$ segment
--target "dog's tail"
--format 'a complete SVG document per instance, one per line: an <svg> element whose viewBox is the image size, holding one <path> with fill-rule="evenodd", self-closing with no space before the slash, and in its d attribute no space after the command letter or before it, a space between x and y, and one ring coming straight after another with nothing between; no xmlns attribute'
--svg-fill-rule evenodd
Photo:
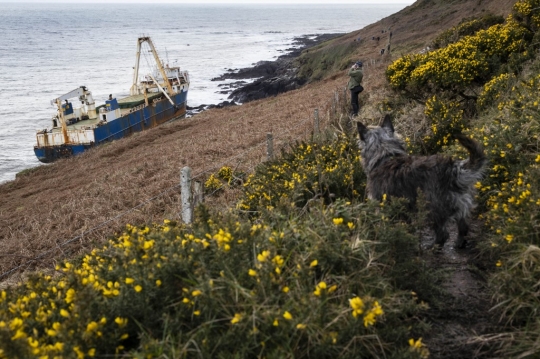
<svg viewBox="0 0 540 359"><path fill-rule="evenodd" d="M482 146L476 141L462 134L456 134L455 137L460 143L464 147L468 150L469 154L469 160L465 162L463 168L477 173L481 173L486 165L487 159L484 153Z"/></svg>

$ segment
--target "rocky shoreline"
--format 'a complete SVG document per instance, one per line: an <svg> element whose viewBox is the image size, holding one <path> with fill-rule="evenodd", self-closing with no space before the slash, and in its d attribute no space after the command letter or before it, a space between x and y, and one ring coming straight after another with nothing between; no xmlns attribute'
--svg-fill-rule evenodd
<svg viewBox="0 0 540 359"><path fill-rule="evenodd" d="M341 33L328 33L330 34L310 35L306 35L293 39L293 47L283 50L284 54L280 56L274 61L261 61L250 67L239 69L227 69L226 73L211 80L215 81L238 80L234 82L217 85L221 89L220 93L228 95L228 101L224 101L218 104L209 105L203 104L196 107L187 106L187 114L192 116L207 109L232 106L251 101L268 97L299 88L305 83L305 80L297 77L298 69L294 65L294 61L304 50L335 37L342 35ZM255 79L254 81L247 81Z"/></svg>

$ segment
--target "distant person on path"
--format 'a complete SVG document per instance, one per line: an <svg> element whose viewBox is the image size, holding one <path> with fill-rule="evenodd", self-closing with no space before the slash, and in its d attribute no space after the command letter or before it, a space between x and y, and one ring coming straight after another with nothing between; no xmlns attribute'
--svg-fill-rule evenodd
<svg viewBox="0 0 540 359"><path fill-rule="evenodd" d="M358 99L358 95L364 90L361 84L363 77L363 73L362 69L363 65L361 61L357 61L350 69L348 72L348 76L350 77L348 84L349 89L351 94L351 99L352 111L351 116L353 117L358 115L359 107Z"/></svg>

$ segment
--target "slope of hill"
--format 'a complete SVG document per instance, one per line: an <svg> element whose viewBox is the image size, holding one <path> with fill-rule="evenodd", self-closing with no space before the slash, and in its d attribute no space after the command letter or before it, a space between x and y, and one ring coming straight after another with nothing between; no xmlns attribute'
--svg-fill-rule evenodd
<svg viewBox="0 0 540 359"><path fill-rule="evenodd" d="M468 12L505 14L510 2L420 1L395 16L392 31L391 48L425 49L435 37L428 28L443 20L457 26L436 50L416 55L368 56L373 50L373 26L308 50L299 58L311 80L305 88L233 108L207 112L180 123L171 124L45 168L29 171L0 189L16 203L2 210L10 240L28 235L26 242L6 241L12 251L3 266L14 265L48 248L52 249L28 265L45 269L56 259L99 246L84 257L56 265L57 276L38 275L16 290L0 292L0 336L11 353L74 353L78 356L121 353L127 349L136 357L236 355L266 357L330 357L455 358L533 357L538 353L537 284L539 180L538 171L538 102L535 95L540 88L537 30L540 26L535 0L523 0L515 10L514 18L465 21L451 16L467 5ZM491 162L485 181L477 184L481 216L473 228L473 245L462 252L447 246L435 255L424 250L432 235L423 230L422 213L404 214L402 201L364 202L364 182L354 133L348 133L347 104L342 58L357 59L363 53L366 69L362 122L373 122L386 111L392 114L411 151L418 153L442 152L460 157L460 150L448 141L450 134L462 131L483 142ZM178 218L178 171L185 164L194 168L197 177L215 189L225 181L232 186L209 197L193 226L183 226L162 218ZM69 191L39 219L30 212L42 198L55 197L54 191L39 185L39 180ZM407 42L396 42L400 22L415 19L426 27L425 43L414 33ZM279 147L289 149L280 158L262 165L266 132L272 132ZM327 131L311 140L313 112L316 107ZM103 246L100 237L119 229L128 221L134 223ZM67 234L63 240L31 240L32 229L39 235ZM424 11L437 18L422 23ZM310 66L323 56L325 66ZM84 333L81 339L71 337L74 332ZM102 228L93 221L105 221Z"/></svg>
<svg viewBox="0 0 540 359"><path fill-rule="evenodd" d="M480 1L458 0L449 1L439 0L420 0L399 12L357 31L345 35L304 52L299 61L301 65L300 75L309 81L318 80L345 70L355 61L359 59L368 63L372 60L388 60L379 52L388 45L390 33L392 33L391 40L391 58L395 58L403 54L420 51L430 45L431 41L444 30L456 25L464 19L483 16L488 14L504 16L510 12L511 7L515 1L511 0ZM382 86L382 82L376 85Z"/></svg>
<svg viewBox="0 0 540 359"><path fill-rule="evenodd" d="M50 265L52 259L64 253L73 253L82 248L91 248L110 235L121 230L125 223L150 223L177 216L179 192L178 187L180 169L184 166L191 166L195 174L208 174L224 164L250 172L265 156L263 144L267 133L274 132L276 149L305 137L312 130L311 119L316 108L324 117L331 108L335 90L340 96L347 80L344 71L354 58L377 60L372 67L367 60L363 102L376 103L383 95L380 89L384 86L383 74L388 58L382 58L378 52L379 47L370 40L384 29L393 30L392 58L407 50L419 50L427 46L436 34L449 26L458 24L463 17L490 12L504 14L509 12L512 0L485 1L471 0L442 1L420 1L379 22L308 51L300 60L304 64L301 73L320 73L316 70L310 70L309 62L325 63L319 52L326 56L345 46L344 57L334 59L324 72L314 78L329 74L321 81L312 83L301 89L272 98L245 104L240 107L207 111L184 121L167 125L97 149L81 156L26 171L15 180L0 186L0 236L3 250L0 260L1 273L19 265L30 268ZM26 262L48 250L52 251L26 266ZM79 236L68 245L59 250L58 245ZM358 45L354 40L359 37L365 40ZM444 18L444 24L437 24L438 18ZM148 200L159 195L156 200Z"/></svg>

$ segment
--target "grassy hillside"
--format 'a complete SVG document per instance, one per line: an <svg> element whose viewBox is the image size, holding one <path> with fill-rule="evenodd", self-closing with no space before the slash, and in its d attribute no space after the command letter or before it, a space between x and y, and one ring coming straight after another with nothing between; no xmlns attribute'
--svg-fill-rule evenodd
<svg viewBox="0 0 540 359"><path fill-rule="evenodd" d="M501 17L509 2L443 2L423 0L376 25L394 23L393 30L413 19L435 26L468 4L468 19L454 18L452 27L402 45L402 49L431 47L433 51L396 54L367 66L362 121L375 122L382 113L390 113L413 154L464 155L450 135L461 131L482 142L491 164L484 180L478 184L478 219L474 245L460 253L448 247L440 254L427 253L422 244L430 237L424 230L422 205L417 213L406 213L400 199L375 203L365 200L365 177L360 166L355 134L347 132L347 104L342 95L345 77L339 74L343 57L358 58L358 51L368 54L370 43L351 44L341 38L307 52L301 59L313 83L301 90L236 108L204 113L193 119L107 146L82 156L33 171L0 189L19 201L12 214L3 203L2 215L11 233L25 234L34 254L57 243L31 241L30 227L43 223L27 214L28 198L40 199L38 179L73 188L82 198L66 196L51 209L46 235L68 219L85 229L95 225L85 221L109 201L112 206L108 216L139 206L114 228L125 228L99 245L86 241L88 233L63 247L65 256L88 247L87 253L56 264L55 270L32 275L22 284L0 292L0 357L97 357L106 355L136 357L219 357L482 358L535 358L539 352L538 248L539 180L538 118L540 1L518 0L511 16ZM211 195L190 227L176 223L178 192L174 187L160 197L148 190L150 179L174 186L180 165L202 162L203 158L213 165L194 167ZM458 289L442 285L456 275L441 266L446 257L467 256L468 271L476 273L486 287L469 289L470 282L458 280ZM271 128L284 151L277 159L257 165L264 153L253 149ZM65 178L53 174L54 169L91 165L97 157L113 166L124 160L127 164L108 170L94 164L102 179L65 172ZM319 137L310 135L313 108L319 108L326 129ZM467 309L468 299L454 293L491 297L481 306ZM164 153L158 161L141 155L152 146ZM447 325L448 317L461 319L470 329ZM374 26L347 36L369 38ZM185 149L186 142L198 148L199 157ZM138 180L136 189L121 186L127 180ZM84 217L75 213L77 206L88 209ZM42 263L45 268L55 254L52 250ZM33 220L22 223L16 216L23 214ZM10 243L13 253L24 253ZM4 266L24 262L13 259ZM208 141L197 146L199 136Z"/></svg>
<svg viewBox="0 0 540 359"><path fill-rule="evenodd" d="M22 271L51 267L54 260L92 248L123 228L126 223L147 223L160 222L165 218L176 218L179 208L179 171L185 165L192 167L194 172L204 177L226 165L245 172L252 172L254 168L265 156L264 144L267 133L273 132L276 149L284 148L298 139L307 138L311 130L314 110L319 109L322 121L327 123L335 110L332 104L336 90L341 98L347 80L345 71L339 71L344 61L333 56L328 48L321 47L305 53L300 60L314 64L314 68L303 66L302 73L311 73L324 80L314 81L303 88L274 98L248 103L240 107L206 111L190 119L158 128L90 151L81 156L26 171L14 181L0 186L0 235L3 251L0 261L1 274L18 267L9 277L15 281ZM465 1L418 3L363 29L334 40L328 45L347 49L351 60L360 58L366 62L364 84L366 89L361 97L364 104L363 118L378 118L384 106L388 90L383 74L390 60L410 51L416 52L429 45L438 33L451 26L457 25L465 17L487 14L504 15L510 12L512 0L483 1L470 0ZM385 43L387 33L381 34L382 29L393 29L391 57L381 57L379 53L380 45ZM230 206L236 195L232 192L212 203L217 206ZM326 70L321 71L314 58L328 56L338 61L327 60ZM432 14L444 15L445 24L431 24ZM375 35L382 37L379 44L370 40ZM70 241L60 249L57 245ZM364 41L354 42L360 36Z"/></svg>
<svg viewBox="0 0 540 359"><path fill-rule="evenodd" d="M317 81L344 71L353 63L359 59L365 62L371 60L386 61L389 57L380 55L380 50L390 43L392 52L390 56L394 58L406 53L417 52L430 45L431 41L444 30L452 27L467 18L479 18L487 15L496 16L506 16L515 0L480 1L458 0L451 1L439 0L420 0L401 11L362 29L342 36L304 51L298 60L300 71L299 75L308 81ZM379 37L378 41L372 39Z"/></svg>

